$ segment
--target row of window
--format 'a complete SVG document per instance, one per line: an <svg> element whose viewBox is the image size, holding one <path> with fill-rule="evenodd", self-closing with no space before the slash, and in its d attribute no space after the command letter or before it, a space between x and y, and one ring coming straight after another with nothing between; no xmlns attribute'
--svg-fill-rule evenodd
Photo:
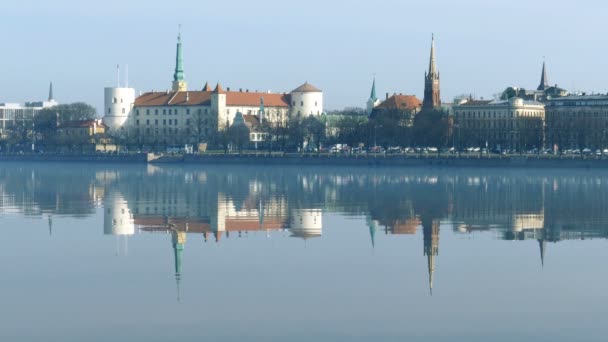
<svg viewBox="0 0 608 342"><path fill-rule="evenodd" d="M296 106L296 101L294 101L296 100L292 101L292 106ZM300 106L304 106L304 105L303 101L300 101ZM316 101L315 100L314 106L318 106L318 102Z"/></svg>
<svg viewBox="0 0 608 342"><path fill-rule="evenodd" d="M163 109L162 110L162 115L178 115L178 109L165 108ZM198 114L203 114L207 115L209 113L209 109L207 108L203 109L199 108L197 111ZM191 109L186 107L185 112L186 116L191 114ZM146 116L151 114L151 110L146 108L145 112ZM159 115L160 112L159 109L154 109L154 115ZM140 109L136 109L135 113L136 117L140 115ZM123 112L124 114L124 109Z"/></svg>
<svg viewBox="0 0 608 342"><path fill-rule="evenodd" d="M475 112L463 112L455 111L454 113L456 117L471 118L489 118L504 117L509 115L502 112L481 112L483 111ZM510 116L513 118L517 115L524 116L534 116L534 117L542 115L542 112L536 111L526 111L520 112L512 111Z"/></svg>

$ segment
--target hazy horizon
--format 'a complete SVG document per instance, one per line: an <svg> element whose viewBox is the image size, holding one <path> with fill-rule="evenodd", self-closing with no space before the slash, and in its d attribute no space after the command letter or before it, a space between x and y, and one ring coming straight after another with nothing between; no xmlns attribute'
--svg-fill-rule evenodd
<svg viewBox="0 0 608 342"><path fill-rule="evenodd" d="M0 102L22 102L46 99L49 81L53 81L55 98L61 103L83 101L94 105L100 113L103 101L103 87L116 85L116 64L129 67L129 85L141 91L170 89L175 60L175 47L178 25L182 25L185 71L190 90L199 90L207 81L213 85L218 81L225 87L264 91L289 92L306 80L324 90L326 110L354 106L363 107L368 97L373 75L376 74L378 96L384 99L385 93L413 94L422 99L424 73L428 66L431 33L435 34L438 69L441 75L441 97L444 102L451 102L456 95L467 94L488 98L508 86L536 88L539 82L542 62L546 59L549 82L570 90L607 93L605 80L608 61L603 57L607 49L602 42L607 30L599 25L607 14L608 4L600 1L580 1L575 7L567 1L508 2L490 3L480 0L427 2L379 1L324 2L315 0L295 4L276 0L259 2L233 1L228 3L185 1L174 3L108 0L102 3L85 4L72 0L57 0L52 2L24 1L2 4L4 19L0 25L4 48Z"/></svg>

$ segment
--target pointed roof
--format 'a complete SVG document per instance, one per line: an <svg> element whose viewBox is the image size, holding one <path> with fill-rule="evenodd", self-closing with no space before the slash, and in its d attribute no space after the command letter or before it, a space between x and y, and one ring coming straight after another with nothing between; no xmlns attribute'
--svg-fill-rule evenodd
<svg viewBox="0 0 608 342"><path fill-rule="evenodd" d="M207 92L211 92L212 90L213 89L209 86L208 82L206 82L202 90L202 91Z"/></svg>
<svg viewBox="0 0 608 342"><path fill-rule="evenodd" d="M434 34L432 34L432 38L430 54L428 72L429 77L436 77L437 75L436 59L435 54Z"/></svg>
<svg viewBox="0 0 608 342"><path fill-rule="evenodd" d="M178 35L177 41L176 62L175 70L174 75L174 81L183 81L184 79L183 55L182 48L181 35L181 31Z"/></svg>
<svg viewBox="0 0 608 342"><path fill-rule="evenodd" d="M48 101L51 102L49 101L54 101L53 90L53 86L52 82L50 82L49 91Z"/></svg>
<svg viewBox="0 0 608 342"><path fill-rule="evenodd" d="M219 82L218 82L214 90L213 89L213 93L224 93L224 91Z"/></svg>
<svg viewBox="0 0 608 342"><path fill-rule="evenodd" d="M293 90L292 93L295 92L321 92L323 91L319 89L311 84L307 82L305 82L305 83Z"/></svg>
<svg viewBox="0 0 608 342"><path fill-rule="evenodd" d="M549 84L546 72L546 66L544 60L543 62L542 70L541 74L541 78L540 83L537 89L538 90L544 90L548 88L549 88Z"/></svg>
<svg viewBox="0 0 608 342"><path fill-rule="evenodd" d="M370 97L370 99L374 102L376 102L378 98L377 97L376 92L375 77L374 75L372 86Z"/></svg>

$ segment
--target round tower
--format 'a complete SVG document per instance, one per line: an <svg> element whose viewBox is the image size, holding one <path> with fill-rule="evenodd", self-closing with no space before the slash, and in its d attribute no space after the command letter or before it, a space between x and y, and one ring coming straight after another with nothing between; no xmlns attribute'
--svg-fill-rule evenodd
<svg viewBox="0 0 608 342"><path fill-rule="evenodd" d="M304 239L318 237L322 235L322 209L298 209L291 211L291 223L290 227L293 237L299 237Z"/></svg>
<svg viewBox="0 0 608 342"><path fill-rule="evenodd" d="M314 86L306 82L291 92L291 109L293 114L305 117L312 115L321 115L323 112L323 92Z"/></svg>
<svg viewBox="0 0 608 342"><path fill-rule="evenodd" d="M106 87L104 91L104 113L103 122L108 127L110 134L115 131L118 130L124 126L130 114L135 102L135 88L110 87Z"/></svg>
<svg viewBox="0 0 608 342"><path fill-rule="evenodd" d="M120 193L109 193L104 199L104 234L107 235L128 236L134 234L135 230L134 220L127 202Z"/></svg>

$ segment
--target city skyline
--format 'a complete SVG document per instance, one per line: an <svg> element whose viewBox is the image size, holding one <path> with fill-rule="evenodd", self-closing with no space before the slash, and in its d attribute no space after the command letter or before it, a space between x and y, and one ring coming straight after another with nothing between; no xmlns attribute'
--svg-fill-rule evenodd
<svg viewBox="0 0 608 342"><path fill-rule="evenodd" d="M313 1L304 9L288 8L274 17L265 9L275 3L271 1L258 5L242 4L228 14L226 4L210 4L201 12L194 3L184 2L175 6L176 16L167 20L160 20L165 13L159 4L149 4L145 15L138 11L139 2L130 3L113 10L112 2L102 5L78 5L66 0L33 7L7 5L8 18L4 32L16 32L3 38L9 45L19 49L19 53L6 55L6 66L19 65L28 69L25 78L22 68L5 67L1 102L25 102L44 98L49 81L53 81L56 98L62 103L82 101L93 104L101 117L100 87L116 85L116 64L128 65L130 85L141 91L170 89L174 59L174 45L178 24L182 25L186 77L193 89L202 88L205 82L238 88L284 91L306 80L319 86L327 95L327 108L331 110L351 106L364 107L374 74L380 99L386 93L406 93L422 97L430 37L434 32L437 48L437 59L442 78L442 100L448 103L457 95L470 94L488 98L508 86L536 87L541 63L546 60L550 85L557 84L567 89L606 93L602 72L607 62L601 60L602 48L596 43L602 35L601 31L590 32L583 26L573 25L568 16L575 16L565 2L552 2L552 16L543 15L547 4L540 3L528 4L517 15L517 21L538 22L537 26L514 25L505 10L518 4L488 4L474 0L458 5L443 3L438 11L423 4L402 4L388 1L378 5L378 15L353 7L351 20L336 26L334 19L342 15L341 8L316 6L318 2ZM411 16L410 20L396 20L404 10L433 12L427 16ZM279 29L289 22L304 23L308 33L303 35L296 24ZM22 24L32 20L43 23L32 30ZM600 10L587 14L588 23L601 14ZM477 31L477 25L489 22L498 23ZM477 17L463 10L475 5ZM598 9L607 7L603 2L590 1ZM50 52L51 56L40 55L41 50ZM506 30L513 38L503 38ZM461 19L472 21L464 26ZM582 4L575 12L586 8ZM215 17L204 13L219 13ZM77 33L73 25L80 25Z"/></svg>

